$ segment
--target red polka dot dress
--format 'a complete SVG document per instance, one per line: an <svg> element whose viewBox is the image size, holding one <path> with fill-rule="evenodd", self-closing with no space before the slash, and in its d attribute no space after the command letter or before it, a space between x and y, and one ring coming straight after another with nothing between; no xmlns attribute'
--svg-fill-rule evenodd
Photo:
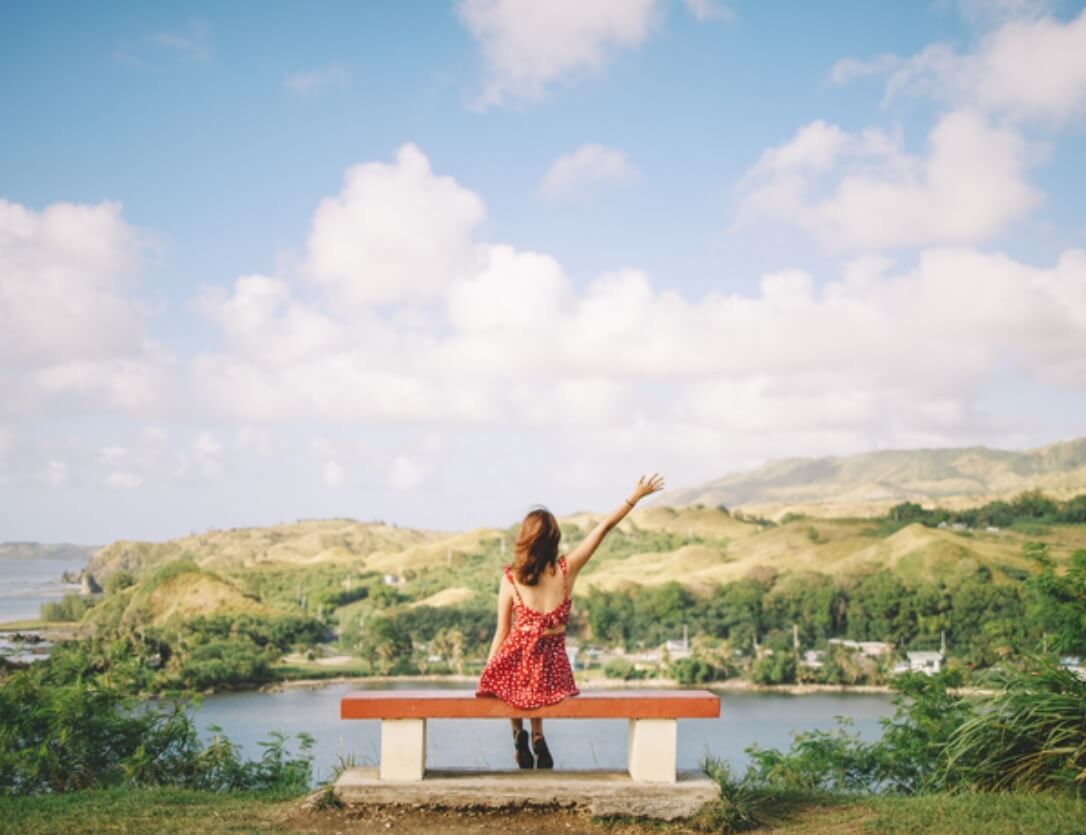
<svg viewBox="0 0 1086 835"><path fill-rule="evenodd" d="M557 607L545 613L532 609L524 604L509 567L503 570L513 587L515 596L513 607L514 621L508 634L482 673L476 694L495 696L516 707L531 709L556 703L567 697L579 695L566 651L564 631L544 635L544 630L568 624L571 603L566 561L563 555L558 561L563 575L564 599Z"/></svg>

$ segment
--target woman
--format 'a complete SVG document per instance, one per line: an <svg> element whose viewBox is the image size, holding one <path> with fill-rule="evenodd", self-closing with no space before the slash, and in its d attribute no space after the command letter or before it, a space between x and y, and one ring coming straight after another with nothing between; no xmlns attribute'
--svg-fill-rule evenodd
<svg viewBox="0 0 1086 835"><path fill-rule="evenodd" d="M513 565L504 566L498 601L497 626L486 665L475 695L494 695L519 708L534 709L578 694L565 647L565 630L570 611L572 587L581 570L606 536L643 497L663 489L663 478L656 474L646 480L642 475L629 498L598 525L569 555L557 555L561 532L555 517L542 506L531 510L524 519L515 545ZM542 734L542 718L531 718L531 750L521 719L512 719L516 763L522 768L553 768L553 760Z"/></svg>

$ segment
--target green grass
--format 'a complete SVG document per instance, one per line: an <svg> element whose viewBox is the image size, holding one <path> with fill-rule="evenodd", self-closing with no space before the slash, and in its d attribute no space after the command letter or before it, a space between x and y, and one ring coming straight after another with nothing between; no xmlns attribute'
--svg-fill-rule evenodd
<svg viewBox="0 0 1086 835"><path fill-rule="evenodd" d="M259 793L215 793L163 788L159 789L91 791L18 798L0 797L0 832L24 835L62 833L160 833L227 832L234 833L287 831L276 821L296 804L287 797Z"/></svg>
<svg viewBox="0 0 1086 835"><path fill-rule="evenodd" d="M676 833L703 832L763 831L844 835L863 833L965 835L1078 835L1086 830L1086 802L1066 796L1021 793L938 795L911 797L853 797L835 794L753 790L742 801L753 812L753 830L739 822L727 800L707 809L692 821L668 824L622 819L598 820L601 833L616 827L626 833L631 825L640 830ZM20 798L0 798L0 833L163 833L219 832L230 833L284 832L295 828L299 799L267 793L214 793L175 789L113 790ZM539 816L524 814L525 821L539 823ZM434 817L436 829L446 818L439 814Z"/></svg>
<svg viewBox="0 0 1086 835"><path fill-rule="evenodd" d="M865 801L878 815L870 825L871 830L881 833L908 835L915 833L945 833L951 835L978 833L993 835L1035 833L1042 835L1078 835L1086 831L1086 801L1065 796L1017 793L981 793L953 795L942 794L904 798L877 798Z"/></svg>

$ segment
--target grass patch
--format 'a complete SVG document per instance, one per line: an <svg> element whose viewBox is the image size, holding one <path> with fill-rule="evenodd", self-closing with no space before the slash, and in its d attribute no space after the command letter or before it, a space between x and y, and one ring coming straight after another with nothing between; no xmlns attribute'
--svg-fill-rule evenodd
<svg viewBox="0 0 1086 835"><path fill-rule="evenodd" d="M25 797L0 797L0 833L19 833L25 835L63 833L164 833L221 832L270 832L287 831L278 823L295 805L290 796L273 793L220 793L166 788L132 790L118 789Z"/></svg>
<svg viewBox="0 0 1086 835"><path fill-rule="evenodd" d="M938 794L904 798L879 797L864 800L878 815L870 824L873 831L892 834L937 833L948 835L963 835L982 832L991 835L1035 833L1039 835L1078 835L1086 831L1086 801L1063 795L1014 793L977 793L973 794Z"/></svg>

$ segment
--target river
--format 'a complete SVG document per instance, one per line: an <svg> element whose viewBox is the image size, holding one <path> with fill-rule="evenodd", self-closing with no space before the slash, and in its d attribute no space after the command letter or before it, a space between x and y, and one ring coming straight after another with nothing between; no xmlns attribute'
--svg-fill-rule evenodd
<svg viewBox="0 0 1086 835"><path fill-rule="evenodd" d="M341 757L353 757L358 764L376 764L380 754L380 722L375 720L339 720L339 700L347 691L363 689L413 689L417 688L466 689L463 683L358 682L317 687L292 688L279 692L253 692L207 696L195 717L206 735L208 725L218 725L252 758L260 755L259 741L275 730L292 735L304 731L315 738L314 758L315 776L319 781L329 776ZM880 718L893 714L891 696L880 694L826 694L796 695L723 692L720 718L678 721L678 767L695 769L706 754L722 759L740 771L747 766L746 746L788 748L792 731L834 728L836 715L851 717L855 730L868 740L881 736ZM429 720L427 736L427 767L514 768L512 741L508 723L503 720ZM545 731L557 768L595 768L622 769L626 764L626 720L547 720Z"/></svg>

